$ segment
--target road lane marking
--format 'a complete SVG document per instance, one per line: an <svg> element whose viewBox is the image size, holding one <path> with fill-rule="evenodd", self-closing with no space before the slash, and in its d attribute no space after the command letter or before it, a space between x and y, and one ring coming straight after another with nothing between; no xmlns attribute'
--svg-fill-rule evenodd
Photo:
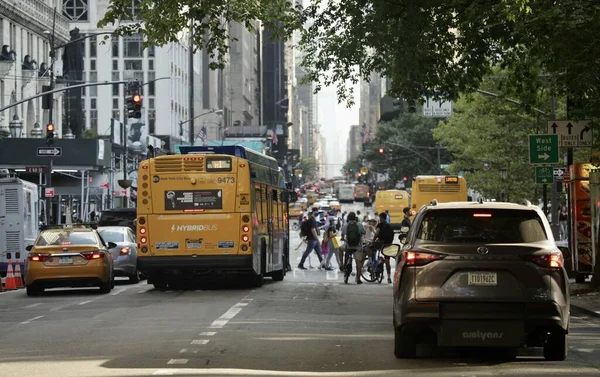
<svg viewBox="0 0 600 377"><path fill-rule="evenodd" d="M205 345L209 343L209 340L192 340L191 345Z"/></svg>
<svg viewBox="0 0 600 377"><path fill-rule="evenodd" d="M218 333L216 332L203 332L198 335L200 336L213 336Z"/></svg>
<svg viewBox="0 0 600 377"><path fill-rule="evenodd" d="M243 307L248 305L249 303L241 302L245 300L242 300L234 305L226 312L220 317L217 320L213 321L209 328L222 328L241 311Z"/></svg>
<svg viewBox="0 0 600 377"><path fill-rule="evenodd" d="M110 295L115 296L127 290L128 289L123 289L121 290L120 290L110 294Z"/></svg>
<svg viewBox="0 0 600 377"><path fill-rule="evenodd" d="M187 353L192 353L197 354L199 351L199 349L187 350L189 349L185 348L179 351L180 354Z"/></svg>
<svg viewBox="0 0 600 377"><path fill-rule="evenodd" d="M179 372L179 370L173 369L162 369L154 372L153 375L174 375L174 374Z"/></svg>
<svg viewBox="0 0 600 377"><path fill-rule="evenodd" d="M189 360L190 359L171 359L166 363L169 364L187 364Z"/></svg>
<svg viewBox="0 0 600 377"><path fill-rule="evenodd" d="M146 293L153 290L155 288L147 288L149 289L142 290L137 292L137 294L139 294Z"/></svg>
<svg viewBox="0 0 600 377"><path fill-rule="evenodd" d="M32 322L33 321L43 318L45 316L39 316L32 318L20 323L21 325L24 324L28 324Z"/></svg>
<svg viewBox="0 0 600 377"><path fill-rule="evenodd" d="M84 301L77 304L79 305L84 305L89 303L93 301L94 300L87 300L89 301Z"/></svg>
<svg viewBox="0 0 600 377"><path fill-rule="evenodd" d="M36 303L29 305L23 308L27 309L36 307L42 305L42 303Z"/></svg>

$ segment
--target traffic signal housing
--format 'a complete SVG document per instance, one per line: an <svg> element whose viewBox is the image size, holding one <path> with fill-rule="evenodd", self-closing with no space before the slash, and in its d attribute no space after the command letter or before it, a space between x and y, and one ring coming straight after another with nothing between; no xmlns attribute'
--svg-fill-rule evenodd
<svg viewBox="0 0 600 377"><path fill-rule="evenodd" d="M129 118L141 119L142 115L141 111L143 104L143 97L139 94L134 94L129 96L127 100L127 114Z"/></svg>
<svg viewBox="0 0 600 377"><path fill-rule="evenodd" d="M381 156L383 156L385 152L385 149L382 147L381 146L378 150L378 154Z"/></svg>
<svg viewBox="0 0 600 377"><path fill-rule="evenodd" d="M54 141L55 131L55 127L53 123L48 123L46 127L46 144L48 145L52 145Z"/></svg>

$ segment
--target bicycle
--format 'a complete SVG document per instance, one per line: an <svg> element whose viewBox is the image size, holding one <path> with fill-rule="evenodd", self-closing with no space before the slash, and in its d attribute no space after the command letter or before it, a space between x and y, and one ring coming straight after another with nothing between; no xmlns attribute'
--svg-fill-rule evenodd
<svg viewBox="0 0 600 377"><path fill-rule="evenodd" d="M361 275L364 280L368 282L376 282L381 283L383 279L384 275L384 269L385 261L381 254L381 248L378 248L373 251L373 257L369 256L368 261L362 271Z"/></svg>

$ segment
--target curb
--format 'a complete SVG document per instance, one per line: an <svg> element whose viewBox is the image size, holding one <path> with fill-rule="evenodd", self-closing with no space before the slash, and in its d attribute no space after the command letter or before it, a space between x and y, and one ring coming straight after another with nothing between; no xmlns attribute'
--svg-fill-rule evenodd
<svg viewBox="0 0 600 377"><path fill-rule="evenodd" d="M576 305L571 303L570 305L572 313L573 312L579 312L579 313L587 316L596 318L600 318L600 313L598 313L582 306Z"/></svg>

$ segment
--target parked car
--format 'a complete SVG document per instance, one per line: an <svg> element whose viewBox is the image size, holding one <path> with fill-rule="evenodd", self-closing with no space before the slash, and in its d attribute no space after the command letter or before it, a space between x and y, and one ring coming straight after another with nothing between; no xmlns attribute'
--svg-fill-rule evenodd
<svg viewBox="0 0 600 377"><path fill-rule="evenodd" d="M554 241L549 223L540 209L529 204L467 202L438 204L434 201L418 212L397 257L397 267L394 279L393 323L395 330L395 355L399 358L415 357L417 344L430 341L442 346L503 347L513 350L522 347L543 347L546 360L564 360L567 355L567 335L569 328L569 309L570 305L568 277L563 264L563 256Z"/></svg>

